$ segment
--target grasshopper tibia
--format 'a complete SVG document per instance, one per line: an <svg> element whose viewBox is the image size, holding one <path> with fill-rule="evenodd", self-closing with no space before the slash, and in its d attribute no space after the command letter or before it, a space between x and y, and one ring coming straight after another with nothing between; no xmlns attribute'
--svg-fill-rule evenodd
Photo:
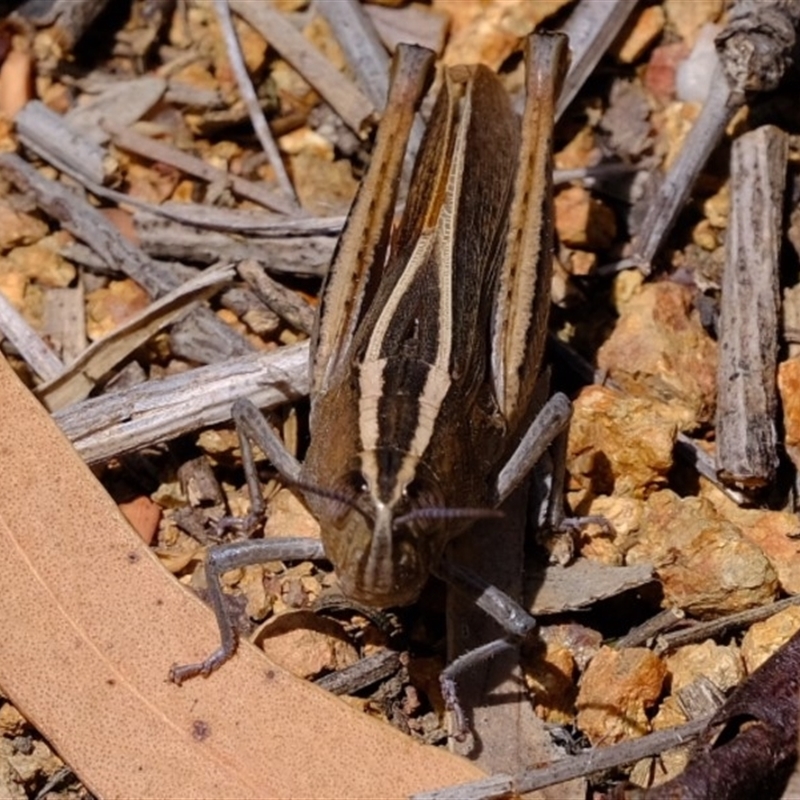
<svg viewBox="0 0 800 800"><path fill-rule="evenodd" d="M321 543L317 540L308 538L283 538L264 540L250 540L215 546L208 551L205 567L209 599L215 614L219 629L221 642L219 647L203 661L185 665L172 665L169 674L170 680L179 685L185 680L200 675L206 676L217 669L232 657L237 647L237 635L226 609L220 579L225 572L250 565L272 561L296 561L321 560L325 558Z"/></svg>

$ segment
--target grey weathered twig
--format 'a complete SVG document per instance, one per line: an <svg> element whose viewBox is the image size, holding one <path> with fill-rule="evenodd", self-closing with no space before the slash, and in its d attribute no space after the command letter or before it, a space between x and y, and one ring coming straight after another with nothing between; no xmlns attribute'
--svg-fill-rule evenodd
<svg viewBox="0 0 800 800"><path fill-rule="evenodd" d="M363 6L356 0L337 0L337 2L328 2L324 1L314 3L314 9L325 18L343 51L357 83L376 108L383 108L388 93L389 57L372 23Z"/></svg>
<svg viewBox="0 0 800 800"><path fill-rule="evenodd" d="M301 75L318 91L323 98L339 115L348 127L361 138L365 137L375 114L375 109L372 103L295 29L285 16L266 3L253 3L246 0L231 0L231 8L257 30L281 55Z"/></svg>
<svg viewBox="0 0 800 800"><path fill-rule="evenodd" d="M245 104L257 137L274 171L279 185L288 197L296 201L295 191L284 165L279 151L268 125L249 77L233 24L227 0L213 0L215 10L226 47L227 55L237 81L240 94Z"/></svg>
<svg viewBox="0 0 800 800"><path fill-rule="evenodd" d="M0 291L0 333L14 345L21 356L35 374L44 379L49 379L55 377L63 371L64 365L57 355L44 343L40 337Z"/></svg>
<svg viewBox="0 0 800 800"><path fill-rule="evenodd" d="M370 656L363 658L354 664L341 670L322 677L314 681L316 685L336 695L352 694L389 677L398 671L402 664L400 653L390 650L383 650Z"/></svg>
<svg viewBox="0 0 800 800"><path fill-rule="evenodd" d="M63 165L73 172L78 172L94 183L103 184L115 165L105 149L83 135L80 131L69 125L63 116L54 112L38 100L32 100L25 105L15 117L16 130L20 140L23 144L59 168Z"/></svg>
<svg viewBox="0 0 800 800"><path fill-rule="evenodd" d="M626 266L637 266L644 274L649 274L652 268L652 262L674 224L687 199L702 168L721 139L727 125L744 101L744 97L733 90L725 76L721 65L717 65L710 81L711 90L697 120L687 136L679 155L670 170L662 179L654 196L647 192L639 203L646 205L647 210L633 243L631 256L622 263ZM637 209L633 209L632 216L636 217Z"/></svg>
<svg viewBox="0 0 800 800"><path fill-rule="evenodd" d="M335 235L279 236L231 236L215 230L204 230L168 221L160 215L139 212L134 216L142 249L155 257L185 260L209 264L222 259L233 261L256 259L272 272L288 272L300 275L322 276L326 273L336 242Z"/></svg>
<svg viewBox="0 0 800 800"><path fill-rule="evenodd" d="M310 335L314 325L315 314L312 308L295 294L268 276L256 261L248 260L241 263L238 268L239 275L248 283L256 294L265 304L297 330L303 333Z"/></svg>
<svg viewBox="0 0 800 800"><path fill-rule="evenodd" d="M764 126L737 138L731 151L731 209L722 282L719 334L720 348L716 429L718 469L723 480L749 487L765 486L774 479L778 463L776 423L777 403L777 359L779 312L779 267L783 225L783 206L788 154L788 138L784 132L773 126Z"/></svg>
<svg viewBox="0 0 800 800"><path fill-rule="evenodd" d="M565 782L572 779L631 763L685 744L701 734L708 724L710 716L689 722L684 725L653 733L608 747L596 748L584 754L565 758L546 767L522 771L514 775L497 775L477 781L413 795L411 800L486 800L511 794L522 794Z"/></svg>
<svg viewBox="0 0 800 800"><path fill-rule="evenodd" d="M611 0L611 2L598 2L594 0L580 0L563 27L563 31L568 34L572 59L556 108L556 119L559 119L622 28L637 4L637 0Z"/></svg>
<svg viewBox="0 0 800 800"><path fill-rule="evenodd" d="M685 613L679 608L666 608L641 624L635 627L614 643L616 648L638 647L644 645L652 638L676 626L685 618Z"/></svg>
<svg viewBox="0 0 800 800"><path fill-rule="evenodd" d="M656 644L656 652L663 652L718 636L730 630L747 627L757 622L764 620L789 607L800 604L800 596L796 595L767 605L732 614L713 620L694 624L690 627L665 633L657 637Z"/></svg>
<svg viewBox="0 0 800 800"><path fill-rule="evenodd" d="M262 205L267 208L289 215L296 212L288 199L258 183L235 175L231 175L207 163L201 159L184 152L175 147L138 133L131 129L120 126L111 121L105 121L104 126L112 135L114 144L120 148L144 157L172 165L186 174L210 182L226 182L234 194Z"/></svg>
<svg viewBox="0 0 800 800"><path fill-rule="evenodd" d="M131 244L127 242L102 214L86 202L75 192L58 182L47 179L16 154L7 153L0 155L0 170L22 191L31 192L45 212L59 221L62 226L78 238L86 242L107 262L119 268L154 296L168 292L180 282Z"/></svg>
<svg viewBox="0 0 800 800"><path fill-rule="evenodd" d="M55 413L53 418L87 463L97 463L211 425L230 420L231 404L240 397L249 397L259 408L271 408L300 398L308 393L308 343L283 347L272 353L256 353L132 387L126 390L82 401Z"/></svg>

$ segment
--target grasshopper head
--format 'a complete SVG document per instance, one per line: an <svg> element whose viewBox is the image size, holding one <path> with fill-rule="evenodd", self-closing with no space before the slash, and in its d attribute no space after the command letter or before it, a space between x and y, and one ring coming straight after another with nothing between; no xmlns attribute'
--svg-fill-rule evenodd
<svg viewBox="0 0 800 800"><path fill-rule="evenodd" d="M396 474L392 486L383 476L371 482L367 468L354 469L341 476L334 489L323 497L307 491L309 502L321 522L323 543L327 554L334 566L345 594L358 602L381 608L411 604L417 599L445 546L447 527L445 521L419 513L426 508L441 507L441 493L433 476L425 473L423 465L417 464L407 480Z"/></svg>

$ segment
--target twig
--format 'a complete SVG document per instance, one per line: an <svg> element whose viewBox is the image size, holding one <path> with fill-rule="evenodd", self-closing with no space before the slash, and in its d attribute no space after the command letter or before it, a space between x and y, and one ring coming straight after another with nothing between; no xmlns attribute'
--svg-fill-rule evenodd
<svg viewBox="0 0 800 800"><path fill-rule="evenodd" d="M72 0L55 0L49 3L27 2L16 12L38 26L45 27L53 26L55 29L53 33L54 39L59 42L62 52L69 52L108 4L109 0L86 0L79 2Z"/></svg>
<svg viewBox="0 0 800 800"><path fill-rule="evenodd" d="M134 246L126 241L101 213L84 201L78 194L59 183L44 177L17 155L7 153L0 155L0 170L22 191L31 192L45 212L56 219L71 233L88 244L109 264L119 268L153 296L168 292L181 281L155 263Z"/></svg>
<svg viewBox="0 0 800 800"><path fill-rule="evenodd" d="M718 63L711 77L709 94L698 118L686 138L680 153L669 172L663 178L654 197L647 192L637 205L639 209L644 205L648 208L639 228L640 232L634 239L632 252L625 265L636 266L646 275L652 271L652 262L674 224L701 170L724 134L725 129L735 113L744 104L744 97L733 90L725 76L722 66ZM635 206L631 213L635 217L638 210Z"/></svg>
<svg viewBox="0 0 800 800"><path fill-rule="evenodd" d="M0 154L0 169L22 191L31 192L44 210L60 222L63 227L85 242L112 268L117 268L140 285L153 296L158 297L179 286L183 280L196 273L182 264L162 264L151 259L138 248L123 238L117 229L97 210L76 193L60 183L46 178L15 154ZM213 335L210 341L227 344L225 349L218 352L217 359L246 353L254 349L247 340L215 316L208 308L198 308L192 314L193 318L201 321ZM97 187L102 194L104 187Z"/></svg>
<svg viewBox="0 0 800 800"><path fill-rule="evenodd" d="M256 294L265 304L297 330L303 333L310 335L314 325L315 314L311 307L292 292L266 275L263 269L253 259L241 263L238 268L239 275L249 284Z"/></svg>
<svg viewBox="0 0 800 800"><path fill-rule="evenodd" d="M341 695L347 694L351 695L373 684L386 679L398 671L402 665L401 654L391 650L384 650L364 658L344 669L322 677L313 682L317 685L334 694Z"/></svg>
<svg viewBox="0 0 800 800"><path fill-rule="evenodd" d="M35 374L45 380L55 377L63 371L64 365L56 354L45 344L37 333L0 291L0 331L16 348L22 358Z"/></svg>
<svg viewBox="0 0 800 800"><path fill-rule="evenodd" d="M239 261L247 259L255 259L271 272L287 272L300 275L319 276L326 274L336 243L336 236L328 235L286 236L282 237L240 236L231 236L212 230L203 230L167 221L161 216L141 212L136 214L135 221L142 249L156 257L210 263L219 260Z"/></svg>
<svg viewBox="0 0 800 800"><path fill-rule="evenodd" d="M323 98L339 115L348 127L360 138L365 138L375 116L375 109L372 103L298 32L284 16L266 3L253 3L246 0L231 0L231 7L262 35L301 76L318 91Z"/></svg>
<svg viewBox="0 0 800 800"><path fill-rule="evenodd" d="M230 63L237 81L240 94L245 104L256 134L275 172L278 183L286 195L296 203L296 196L294 188L283 163L281 156L263 113L249 77L230 14L227 0L213 0Z"/></svg>
<svg viewBox="0 0 800 800"><path fill-rule="evenodd" d="M308 342L283 348L271 353L257 353L135 386L123 391L82 401L55 413L53 418L87 463L97 463L201 428L230 420L231 403L242 397L248 397L260 408L270 408L302 398L308 391Z"/></svg>
<svg viewBox="0 0 800 800"><path fill-rule="evenodd" d="M257 183L228 173L161 141L139 134L135 130L117 125L110 121L105 121L104 126L112 135L114 144L118 147L132 153L173 166L188 175L202 179L210 183L226 181L234 193L241 197L283 214L297 214L296 210L285 198Z"/></svg>
<svg viewBox="0 0 800 800"><path fill-rule="evenodd" d="M608 48L613 42L637 4L637 0L615 0L599 3L595 0L581 0L574 9L563 27L563 31L569 36L572 59L556 108L555 116L557 121L569 105Z"/></svg>
<svg viewBox="0 0 800 800"><path fill-rule="evenodd" d="M386 102L390 60L370 19L363 7L357 0L339 0L334 3L316 0L313 8L325 18L342 50L360 88L370 100L376 108L381 109Z"/></svg>
<svg viewBox="0 0 800 800"><path fill-rule="evenodd" d="M514 775L496 775L490 778L413 795L411 800L486 800L512 793L522 794L565 782L569 780L631 763L663 752L685 744L702 733L710 720L710 716L692 721L684 725L653 733L609 747L595 748L587 753L562 759L545 768L526 770Z"/></svg>
<svg viewBox="0 0 800 800"><path fill-rule="evenodd" d="M20 140L26 147L43 156L50 163L54 163L60 168L62 164L74 172L78 172L95 183L103 184L115 165L105 149L83 135L81 131L69 125L61 115L54 112L37 100L31 100L18 113L15 118L16 129Z"/></svg>
<svg viewBox="0 0 800 800"><path fill-rule="evenodd" d="M778 464L776 423L777 405L777 358L780 293L779 274L789 137L775 126L764 126L741 136L734 142L731 154L731 210L726 246L726 260L723 272L719 329L720 355L717 377L716 458L722 480L749 487L761 487L773 482Z"/></svg>
<svg viewBox="0 0 800 800"><path fill-rule="evenodd" d="M800 605L800 594L767 605L737 613L706 622L696 624L691 627L658 636L655 650L660 653L720 635L733 628L743 628L771 617L777 613L791 606Z"/></svg>
<svg viewBox="0 0 800 800"><path fill-rule="evenodd" d="M669 608L663 610L640 625L635 627L614 643L615 647L620 649L645 645L651 639L667 630L671 629L685 619L685 613L679 608Z"/></svg>

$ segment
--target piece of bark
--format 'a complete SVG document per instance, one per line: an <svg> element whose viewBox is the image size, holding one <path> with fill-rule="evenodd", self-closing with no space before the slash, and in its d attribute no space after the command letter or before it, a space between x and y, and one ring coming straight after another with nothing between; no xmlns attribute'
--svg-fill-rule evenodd
<svg viewBox="0 0 800 800"><path fill-rule="evenodd" d="M45 295L44 332L48 339L59 351L65 364L70 364L86 349L85 298L83 285L80 281L76 288L49 288Z"/></svg>
<svg viewBox="0 0 800 800"><path fill-rule="evenodd" d="M778 464L776 423L777 407L777 365L779 302L779 276L783 210L788 151L788 136L776 127L764 126L737 138L731 151L731 209L722 286L722 301L719 328L720 351L716 429L717 445L717 465L723 480L750 488L764 487L774 480Z"/></svg>
<svg viewBox="0 0 800 800"><path fill-rule="evenodd" d="M82 401L56 413L53 418L88 463L96 463L230 419L230 407L237 398L248 397L260 408L269 408L298 399L308 394L308 343L281 348L273 353L257 353L140 385L108 395Z"/></svg>
<svg viewBox="0 0 800 800"><path fill-rule="evenodd" d="M426 747L358 712L318 688L292 677L245 641L222 673L178 687L166 680L170 662L208 653L219 637L212 612L171 577L125 521L111 499L54 426L47 414L0 358L0 426L4 434L4 479L0 492L0 580L6 596L0 607L0 626L4 630L0 677L4 693L43 733L96 797L239 797L403 797L448 782L463 782L481 777L480 769L439 749Z"/></svg>
<svg viewBox="0 0 800 800"><path fill-rule="evenodd" d="M565 567L554 565L525 570L525 596L531 600L525 605L532 615L555 614L570 610L577 610L653 581L653 571L649 565L643 564L627 567L612 566L585 558Z"/></svg>

